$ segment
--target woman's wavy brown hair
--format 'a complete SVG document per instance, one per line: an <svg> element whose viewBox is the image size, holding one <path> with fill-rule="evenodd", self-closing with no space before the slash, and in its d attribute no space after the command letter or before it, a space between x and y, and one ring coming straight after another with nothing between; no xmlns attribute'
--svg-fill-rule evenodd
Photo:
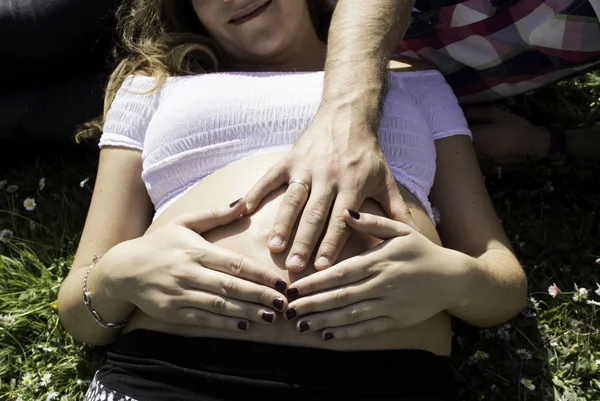
<svg viewBox="0 0 600 401"><path fill-rule="evenodd" d="M132 74L141 74L158 78L156 88L160 87L168 76L180 76L214 72L219 71L224 62L224 55L217 43L210 38L197 16L190 0L125 0L116 11L118 42L112 54L117 65L110 77L105 91L104 112L102 116L83 125L77 132L75 137L77 141L101 134L106 115L118 91L126 77ZM326 0L307 0L315 30L322 41L326 42L332 11Z"/></svg>

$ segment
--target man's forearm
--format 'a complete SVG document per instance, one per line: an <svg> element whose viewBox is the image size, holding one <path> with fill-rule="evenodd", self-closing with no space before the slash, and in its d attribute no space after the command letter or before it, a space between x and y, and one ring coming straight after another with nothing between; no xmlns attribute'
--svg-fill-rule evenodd
<svg viewBox="0 0 600 401"><path fill-rule="evenodd" d="M356 111L356 115L378 123L380 101L384 90L385 74L390 57L403 36L410 21L410 15L414 0L339 0L334 13L329 35L325 75L325 84L323 98L324 105L340 108L348 107Z"/></svg>

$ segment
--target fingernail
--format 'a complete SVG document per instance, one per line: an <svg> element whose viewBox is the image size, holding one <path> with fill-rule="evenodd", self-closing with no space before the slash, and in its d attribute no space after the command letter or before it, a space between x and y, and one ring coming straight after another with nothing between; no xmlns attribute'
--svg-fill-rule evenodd
<svg viewBox="0 0 600 401"><path fill-rule="evenodd" d="M308 330L309 330L310 327L308 323L304 321L301 321L299 324L300 332L304 332Z"/></svg>
<svg viewBox="0 0 600 401"><path fill-rule="evenodd" d="M298 289L294 288L289 288L287 291L286 295L289 300L293 300L297 298L299 295L299 293Z"/></svg>
<svg viewBox="0 0 600 401"><path fill-rule="evenodd" d="M272 312L264 312L262 315L262 319L267 322L270 323L272 323L274 318L274 313Z"/></svg>
<svg viewBox="0 0 600 401"><path fill-rule="evenodd" d="M294 255L293 257L289 259L287 264L289 267L296 268L302 268L304 264L303 260L297 255Z"/></svg>
<svg viewBox="0 0 600 401"><path fill-rule="evenodd" d="M287 283L285 281L281 280L277 280L275 286L275 288L278 292L283 293L285 292L287 287Z"/></svg>
<svg viewBox="0 0 600 401"><path fill-rule="evenodd" d="M284 245L284 241L282 237L280 236L275 236L271 238L269 242L269 245L275 247L280 247Z"/></svg>
<svg viewBox="0 0 600 401"><path fill-rule="evenodd" d="M246 331L248 330L248 323L244 321L240 321L237 326L239 330Z"/></svg>
<svg viewBox="0 0 600 401"><path fill-rule="evenodd" d="M232 208L238 204L241 200L242 198L239 199L229 204L229 207Z"/></svg>
<svg viewBox="0 0 600 401"><path fill-rule="evenodd" d="M297 311L293 308L286 310L286 317L289 321L290 320L297 316Z"/></svg>
<svg viewBox="0 0 600 401"><path fill-rule="evenodd" d="M324 256L321 256L315 261L314 266L315 268L320 269L325 268L330 266L330 263L328 258Z"/></svg>
<svg viewBox="0 0 600 401"><path fill-rule="evenodd" d="M324 339L327 340L325 341L330 340L334 338L334 335L331 333L326 333L324 337Z"/></svg>
<svg viewBox="0 0 600 401"><path fill-rule="evenodd" d="M360 218L360 213L356 211L350 210L348 210L349 213L351 217L357 220L361 219ZM327 333L330 334L332 333Z"/></svg>
<svg viewBox="0 0 600 401"><path fill-rule="evenodd" d="M273 302L274 307L282 312L284 304L284 300L281 298L275 298L275 299Z"/></svg>

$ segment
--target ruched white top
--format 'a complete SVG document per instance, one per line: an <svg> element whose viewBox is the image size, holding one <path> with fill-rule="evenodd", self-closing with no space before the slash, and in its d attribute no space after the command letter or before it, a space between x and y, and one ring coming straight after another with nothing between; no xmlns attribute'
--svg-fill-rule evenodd
<svg viewBox="0 0 600 401"><path fill-rule="evenodd" d="M142 178L156 210L155 218L166 208L209 174L235 161L265 153L289 150L314 118L320 104L323 88L324 72L283 73L267 72L230 72L168 78L164 85L155 90L156 81L153 77L135 76L128 77L118 92L107 116L99 146L122 146L141 150L143 162ZM415 72L391 72L378 133L379 142L395 179L419 199L433 220L432 210L428 197L434 178L436 166L435 140L454 135L471 135L465 118L451 89L438 71L419 71Z"/></svg>

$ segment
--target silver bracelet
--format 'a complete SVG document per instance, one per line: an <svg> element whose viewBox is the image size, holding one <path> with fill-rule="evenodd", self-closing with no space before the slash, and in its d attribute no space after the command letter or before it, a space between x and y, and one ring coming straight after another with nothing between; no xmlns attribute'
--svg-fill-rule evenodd
<svg viewBox="0 0 600 401"><path fill-rule="evenodd" d="M100 256L94 254L94 258L85 275L83 282L83 300L86 307L88 311L98 323L98 324L104 328L123 328L127 324L127 320L121 323L105 322L101 317L99 313L92 307L91 302L90 296L87 290L87 282L88 276L92 269L93 269L100 258Z"/></svg>

